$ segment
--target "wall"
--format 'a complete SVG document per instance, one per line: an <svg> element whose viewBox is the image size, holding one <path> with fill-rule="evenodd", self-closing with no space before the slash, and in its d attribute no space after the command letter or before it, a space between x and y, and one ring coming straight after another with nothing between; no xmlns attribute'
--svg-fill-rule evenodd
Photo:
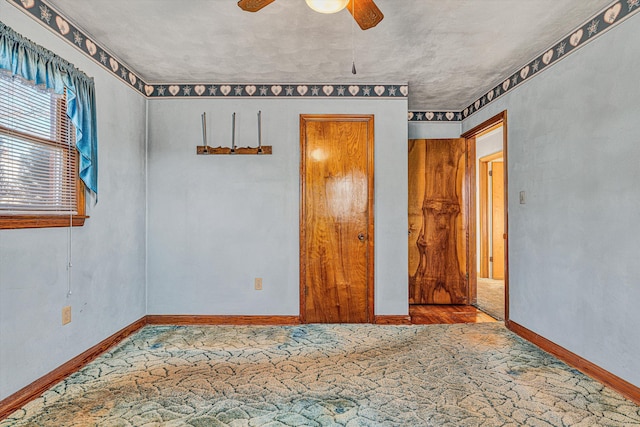
<svg viewBox="0 0 640 427"><path fill-rule="evenodd" d="M491 132L476 139L476 161L491 154L499 152L503 150L503 134L502 127Z"/></svg>
<svg viewBox="0 0 640 427"><path fill-rule="evenodd" d="M408 139L432 139L455 138L459 138L461 134L461 122L418 122L412 121L408 123Z"/></svg>
<svg viewBox="0 0 640 427"><path fill-rule="evenodd" d="M640 170L637 165L640 158L638 107L640 92L637 76L640 60L634 40L640 40L640 15L636 15L538 76L489 105L463 122L463 132L504 110L508 110L508 181L510 316L512 320L640 387L640 341L638 337L637 308L640 304L640 263L636 260L640 250L638 213L640 209ZM526 205L519 204L519 191L526 191Z"/></svg>
<svg viewBox="0 0 640 427"><path fill-rule="evenodd" d="M407 224L407 104L406 100L290 100L286 99L192 100L150 100L149 177L149 247L148 276L149 314L250 315L299 315L299 114L375 114L375 314L406 315L408 311L407 256L406 236ZM237 146L257 146L257 113L260 109L263 117L263 144L273 146L273 156L195 156L196 145L201 145L201 114L207 111L210 146L231 146L231 114L237 112ZM254 277L263 277L264 290L254 291Z"/></svg>
<svg viewBox="0 0 640 427"><path fill-rule="evenodd" d="M55 52L95 78L97 103L99 142L99 204L89 202L88 213L91 217L83 227L74 229L72 233L72 295L67 298L67 256L68 229L0 230L0 400L49 372L145 314L144 264L145 252L145 181L144 172L145 100L91 61L7 2L0 1L0 16L3 22L33 41ZM72 323L61 326L61 310L64 305L72 305Z"/></svg>

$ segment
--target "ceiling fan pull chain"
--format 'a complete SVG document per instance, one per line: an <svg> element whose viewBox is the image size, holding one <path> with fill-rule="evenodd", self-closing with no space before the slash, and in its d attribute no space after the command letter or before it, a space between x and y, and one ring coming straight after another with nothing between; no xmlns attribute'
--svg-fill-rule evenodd
<svg viewBox="0 0 640 427"><path fill-rule="evenodd" d="M351 21L352 50L352 74L355 75L357 74L355 62L355 19ZM356 0L352 0L352 6L353 14L355 17L355 8Z"/></svg>

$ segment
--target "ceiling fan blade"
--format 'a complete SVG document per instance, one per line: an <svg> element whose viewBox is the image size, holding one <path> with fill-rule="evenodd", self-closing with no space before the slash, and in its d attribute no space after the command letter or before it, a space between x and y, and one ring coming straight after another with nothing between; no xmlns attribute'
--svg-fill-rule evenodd
<svg viewBox="0 0 640 427"><path fill-rule="evenodd" d="M246 11L252 12L256 12L273 2L274 0L238 0L238 6L242 9Z"/></svg>
<svg viewBox="0 0 640 427"><path fill-rule="evenodd" d="M373 0L350 0L347 6L348 9L362 30L366 30L375 26L384 18L384 16Z"/></svg>

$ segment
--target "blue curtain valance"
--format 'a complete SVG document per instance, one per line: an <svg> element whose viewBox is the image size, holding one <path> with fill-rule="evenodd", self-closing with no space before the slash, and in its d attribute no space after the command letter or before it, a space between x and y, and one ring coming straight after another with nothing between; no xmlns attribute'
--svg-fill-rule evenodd
<svg viewBox="0 0 640 427"><path fill-rule="evenodd" d="M80 178L93 193L97 194L98 155L97 138L97 128L94 81L67 61L59 57L52 52L34 43L20 35L0 21L0 69L58 93L62 94L67 88L67 115L76 128L76 146L80 154L79 173Z"/></svg>

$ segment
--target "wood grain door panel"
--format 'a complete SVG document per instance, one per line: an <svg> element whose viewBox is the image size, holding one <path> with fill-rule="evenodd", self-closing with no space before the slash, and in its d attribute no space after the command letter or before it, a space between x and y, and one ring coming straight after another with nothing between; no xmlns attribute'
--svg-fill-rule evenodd
<svg viewBox="0 0 640 427"><path fill-rule="evenodd" d="M504 202L504 173L503 162L492 162L492 258L493 262L492 267L492 279L504 280L504 213L505 209Z"/></svg>
<svg viewBox="0 0 640 427"><path fill-rule="evenodd" d="M372 210L373 192L373 116L318 116L302 115L301 120L301 310L303 321L311 323L364 323L372 320L373 224Z"/></svg>
<svg viewBox="0 0 640 427"><path fill-rule="evenodd" d="M411 304L468 304L467 254L467 228L466 139L448 139L426 140L409 140L409 296Z"/></svg>

